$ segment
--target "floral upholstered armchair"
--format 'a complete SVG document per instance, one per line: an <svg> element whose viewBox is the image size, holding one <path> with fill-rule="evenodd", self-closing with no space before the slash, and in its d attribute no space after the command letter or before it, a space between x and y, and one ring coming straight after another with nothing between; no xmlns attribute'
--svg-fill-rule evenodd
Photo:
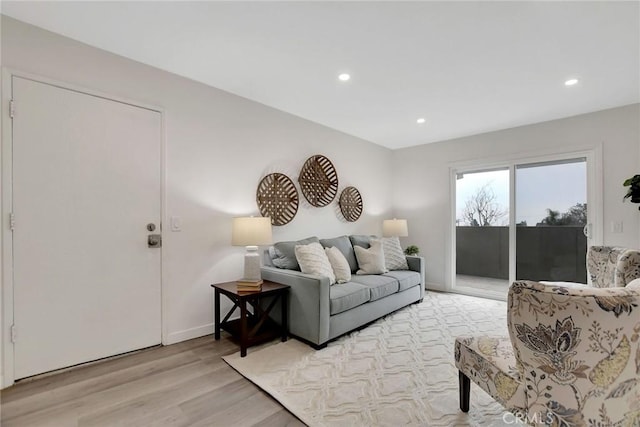
<svg viewBox="0 0 640 427"><path fill-rule="evenodd" d="M587 255L587 268L592 286L601 288L614 287L623 287L633 280L640 277L640 251L633 249L629 249L620 247L602 246L593 246L589 248Z"/></svg>
<svg viewBox="0 0 640 427"><path fill-rule="evenodd" d="M509 337L483 337L457 338L455 344L455 361L460 380L460 409L466 413L469 409L470 379L474 382L522 421L534 425L603 427L608 426L640 426L640 280L633 280L625 287L598 288L586 286L580 289L528 281L517 281L511 285L508 295L508 323Z"/></svg>

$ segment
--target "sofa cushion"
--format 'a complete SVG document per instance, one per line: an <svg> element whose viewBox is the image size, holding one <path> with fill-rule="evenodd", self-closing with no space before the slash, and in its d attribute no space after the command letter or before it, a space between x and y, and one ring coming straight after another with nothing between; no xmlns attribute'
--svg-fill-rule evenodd
<svg viewBox="0 0 640 427"><path fill-rule="evenodd" d="M384 274L384 276L392 277L398 281L399 285L399 291L403 291L410 288L414 286L420 285L421 277L419 273L414 271L404 270L395 270Z"/></svg>
<svg viewBox="0 0 640 427"><path fill-rule="evenodd" d="M277 242L269 249L269 253L272 260L273 265L278 268L294 270L300 271L300 267L297 261L295 253L295 245L305 245L314 242L320 242L316 236L296 241Z"/></svg>
<svg viewBox="0 0 640 427"><path fill-rule="evenodd" d="M408 270L408 266L406 257L403 251L398 237L383 237L381 239L385 260L386 270Z"/></svg>
<svg viewBox="0 0 640 427"><path fill-rule="evenodd" d="M340 250L336 247L328 247L324 249L327 257L331 265L337 283L345 283L350 281L352 276L351 271L349 264L344 256Z"/></svg>
<svg viewBox="0 0 640 427"><path fill-rule="evenodd" d="M332 315L340 313L356 307L369 301L370 297L370 293L369 288L361 284L350 282L338 284L330 287L330 314Z"/></svg>
<svg viewBox="0 0 640 427"><path fill-rule="evenodd" d="M387 272L385 265L385 261L381 243L379 240L372 240L369 250L359 246L354 247L359 266L359 270L355 273L358 275L369 274L381 274Z"/></svg>
<svg viewBox="0 0 640 427"><path fill-rule="evenodd" d="M336 278L329 260L323 247L317 242L313 242L306 245L295 245L295 254L301 270L304 273L328 277L330 285L336 283Z"/></svg>
<svg viewBox="0 0 640 427"><path fill-rule="evenodd" d="M335 247L340 250L346 259L349 264L352 274L358 269L358 266L354 250L351 242L348 236L341 236L336 238L328 239L319 239L322 246L326 248L331 247Z"/></svg>
<svg viewBox="0 0 640 427"><path fill-rule="evenodd" d="M359 246L364 248L367 249L370 247L370 241L371 239L377 237L374 235L350 235L349 238L352 244L352 246Z"/></svg>
<svg viewBox="0 0 640 427"><path fill-rule="evenodd" d="M383 275L361 275L359 276L352 276L352 282L354 282L366 286L370 291L370 300L373 301L398 292L399 288L399 283L395 278Z"/></svg>

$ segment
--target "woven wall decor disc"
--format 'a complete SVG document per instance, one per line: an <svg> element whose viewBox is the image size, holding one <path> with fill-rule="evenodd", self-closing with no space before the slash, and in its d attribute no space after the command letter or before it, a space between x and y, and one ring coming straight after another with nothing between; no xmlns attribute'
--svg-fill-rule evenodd
<svg viewBox="0 0 640 427"><path fill-rule="evenodd" d="M273 173L264 177L260 182L257 189L256 198L259 209L262 216L271 218L272 225L279 226L289 223L295 216L297 212L299 204L299 200L298 193L292 180L284 174L278 173Z"/></svg>
<svg viewBox="0 0 640 427"><path fill-rule="evenodd" d="M303 194L307 200L312 206L319 207L326 206L331 203L337 194L338 186L338 178L337 173L333 165L329 159L321 155L314 155L307 159L302 168L298 180Z"/></svg>
<svg viewBox="0 0 640 427"><path fill-rule="evenodd" d="M363 205L362 198L358 190L354 187L351 186L344 189L341 194L339 200L340 209L345 219L350 222L354 222L358 220L362 213L363 209Z"/></svg>

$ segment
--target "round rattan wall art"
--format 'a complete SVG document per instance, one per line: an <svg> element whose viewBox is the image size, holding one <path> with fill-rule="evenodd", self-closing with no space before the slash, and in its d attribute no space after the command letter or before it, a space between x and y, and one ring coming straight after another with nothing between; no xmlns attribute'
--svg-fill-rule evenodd
<svg viewBox="0 0 640 427"><path fill-rule="evenodd" d="M326 206L333 201L337 194L338 186L338 178L337 173L333 165L329 159L321 155L314 155L307 159L302 168L298 180L303 194L308 202L315 207L322 207Z"/></svg>
<svg viewBox="0 0 640 427"><path fill-rule="evenodd" d="M363 209L363 205L362 198L358 190L354 187L350 186L345 188L342 192L339 199L339 204L342 214L347 221L354 222L358 220L362 213Z"/></svg>
<svg viewBox="0 0 640 427"><path fill-rule="evenodd" d="M292 180L284 174L278 173L273 173L264 177L260 182L257 189L256 198L259 209L262 216L271 218L272 225L279 226L289 223L295 216L297 212L299 203L298 193Z"/></svg>

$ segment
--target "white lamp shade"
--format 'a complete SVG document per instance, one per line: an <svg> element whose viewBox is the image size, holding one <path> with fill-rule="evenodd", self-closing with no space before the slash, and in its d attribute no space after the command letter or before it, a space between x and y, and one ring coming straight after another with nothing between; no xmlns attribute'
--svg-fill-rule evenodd
<svg viewBox="0 0 640 427"><path fill-rule="evenodd" d="M232 245L237 246L253 246L268 245L272 243L272 229L270 217L238 217L233 219L232 236Z"/></svg>
<svg viewBox="0 0 640 427"><path fill-rule="evenodd" d="M408 236L408 229L407 220L403 219L394 219L390 220L383 220L383 236L386 237L394 237L392 236L404 237Z"/></svg>

